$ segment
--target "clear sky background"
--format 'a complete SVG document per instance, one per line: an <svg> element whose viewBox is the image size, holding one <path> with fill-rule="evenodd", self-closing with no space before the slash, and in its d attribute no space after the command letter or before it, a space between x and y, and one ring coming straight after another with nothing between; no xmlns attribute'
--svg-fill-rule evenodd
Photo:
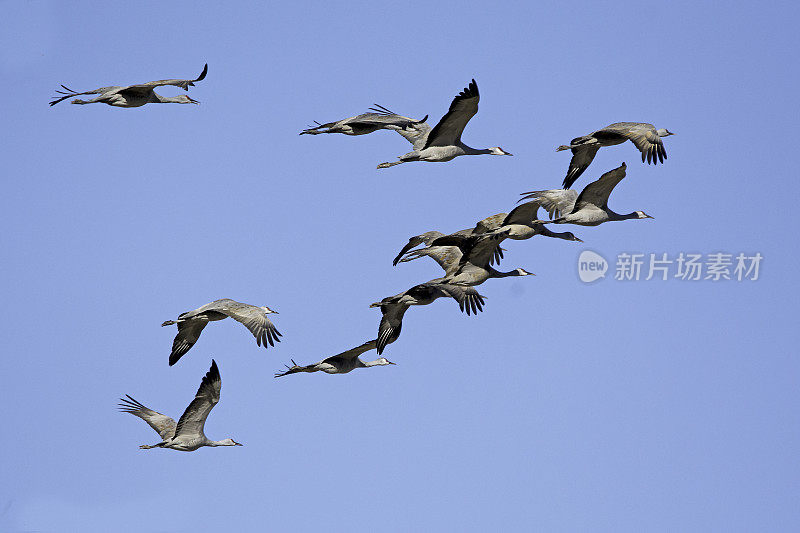
<svg viewBox="0 0 800 533"><path fill-rule="evenodd" d="M34 531L490 531L797 531L800 526L800 442L797 334L798 241L795 203L800 195L796 166L798 7L790 2L563 3L537 7L531 2L326 2L211 6L196 2L140 3L3 1L0 52L3 129L3 334L0 474L0 529ZM407 312L401 338L384 352L397 366L360 370L339 377L316 373L272 378L290 359L309 364L376 337L380 313L368 304L441 274L433 261L390 264L409 236L429 230L454 231L513 207L521 191L559 187L570 157L554 147L616 121L645 121L677 132L665 142L669 158L665 165L644 166L631 143L602 150L576 186L580 187L626 160L629 173L610 200L616 212L644 210L656 219L573 229L586 244L540 238L507 243L503 271L523 266L537 277L488 281L478 289L488 297L484 313L467 318L447 299ZM445 164L410 163L382 171L374 167L408 151L409 144L391 131L361 137L296 135L313 120L326 121L357 115L375 102L405 115L439 121L454 95L474 77L481 90L480 108L462 138L471 147L501 146L515 157L463 157ZM759 281L599 281L588 286L577 279L577 256L588 248L613 261L617 253L762 253ZM223 377L222 398L205 425L210 438L232 437L246 446L183 452L137 449L159 439L144 422L115 410L124 393L177 419L188 404L214 357ZM165 320L223 296L273 308L283 342L265 351L242 326L230 320L210 325L194 348L173 368L166 365L175 329L158 327ZM136 109L46 104L61 83L77 90L197 75L207 61L208 77L189 91L202 105L150 105Z"/></svg>

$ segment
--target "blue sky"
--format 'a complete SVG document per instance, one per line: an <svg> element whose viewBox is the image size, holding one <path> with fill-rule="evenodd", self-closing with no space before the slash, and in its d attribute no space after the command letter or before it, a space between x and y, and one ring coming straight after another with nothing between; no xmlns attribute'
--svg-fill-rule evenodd
<svg viewBox="0 0 800 533"><path fill-rule="evenodd" d="M792 531L800 527L798 384L800 366L795 345L798 247L793 202L800 192L795 169L797 6L789 3L582 3L535 6L530 3L328 2L210 6L194 2L140 3L128 10L106 2L4 2L0 33L4 143L4 333L0 529L25 531L262 530L291 531L529 531ZM368 304L440 275L435 263L420 261L392 267L391 260L409 236L433 229L452 232L513 206L521 191L559 187L570 157L553 149L575 137L616 121L646 121L671 130L665 165L644 166L632 144L602 150L577 187L626 161L629 172L609 204L620 213L642 209L656 218L572 229L586 244L543 239L507 243L503 270L523 266L537 277L488 281L479 290L488 297L484 313L466 318L450 300L408 311L401 338L384 352L397 366L360 370L344 376L316 374L271 378L290 358L309 364L375 337L380 314ZM464 157L445 164L408 164L380 171L374 167L408 151L407 143L389 131L361 137L296 135L308 123L354 116L376 102L412 117L441 118L452 97L475 77L482 101L462 140L473 147L501 146L515 157ZM599 281L586 285L577 278L577 255L588 248L613 261L618 253L762 253L759 281ZM223 378L222 399L205 426L210 438L234 437L246 446L190 453L136 448L158 438L143 422L115 410L116 399L127 393L154 409L179 417L215 357ZM175 368L166 365L174 330L159 323L223 296L274 308L283 343L264 351L233 321L214 323ZM131 109L46 104L61 83L77 90L198 74L207 61L208 77L189 92L202 105L154 105Z"/></svg>

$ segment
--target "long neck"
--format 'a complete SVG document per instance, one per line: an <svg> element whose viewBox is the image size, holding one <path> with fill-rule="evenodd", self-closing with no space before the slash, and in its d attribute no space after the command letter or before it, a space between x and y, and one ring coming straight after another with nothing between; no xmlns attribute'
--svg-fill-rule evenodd
<svg viewBox="0 0 800 533"><path fill-rule="evenodd" d="M540 233L545 236L554 238L558 238L567 240L571 239L571 234L568 232L554 232L548 229L546 226L542 225L541 228Z"/></svg>
<svg viewBox="0 0 800 533"><path fill-rule="evenodd" d="M162 96L154 92L152 93L153 97L149 100L153 103L182 103L178 96L174 97L170 97Z"/></svg>
<svg viewBox="0 0 800 533"><path fill-rule="evenodd" d="M219 446L235 446L235 444L226 439L218 441L209 440L206 444L206 446L216 447Z"/></svg>
<svg viewBox="0 0 800 533"><path fill-rule="evenodd" d="M490 267L489 270L491 277L496 278L501 278L514 276L518 276L522 275L520 271L516 269L512 271L504 272L497 271L496 269Z"/></svg>
<svg viewBox="0 0 800 533"><path fill-rule="evenodd" d="M609 221L616 221L632 219L638 219L639 217L638 213L634 212L627 214L621 215L609 210L607 210L609 217Z"/></svg>
<svg viewBox="0 0 800 533"><path fill-rule="evenodd" d="M468 146L462 143L461 146L465 153L465 155L479 155L490 154L493 152L489 149L475 149Z"/></svg>
<svg viewBox="0 0 800 533"><path fill-rule="evenodd" d="M365 367L380 366L380 360L371 361L367 362L363 362L359 359L360 364L359 367Z"/></svg>

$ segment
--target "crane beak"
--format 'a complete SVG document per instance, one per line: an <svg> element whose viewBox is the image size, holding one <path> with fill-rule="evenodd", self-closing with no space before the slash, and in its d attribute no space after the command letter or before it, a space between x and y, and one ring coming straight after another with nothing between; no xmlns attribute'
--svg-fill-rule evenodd
<svg viewBox="0 0 800 533"><path fill-rule="evenodd" d="M380 302L377 302L370 304L370 308L380 307L381 305L381 303Z"/></svg>
<svg viewBox="0 0 800 533"><path fill-rule="evenodd" d="M239 443L235 441L234 440L234 444L237 446L243 446L243 444Z"/></svg>
<svg viewBox="0 0 800 533"><path fill-rule="evenodd" d="M199 104L200 102L192 98L187 95L187 99L192 103L195 104Z"/></svg>
<svg viewBox="0 0 800 533"><path fill-rule="evenodd" d="M577 237L574 237L574 240L578 242L583 242L581 243L585 242L581 239Z"/></svg>

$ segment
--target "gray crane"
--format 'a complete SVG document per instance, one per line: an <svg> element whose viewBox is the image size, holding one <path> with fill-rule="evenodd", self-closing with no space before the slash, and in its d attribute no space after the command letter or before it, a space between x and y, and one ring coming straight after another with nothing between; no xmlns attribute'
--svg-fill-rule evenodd
<svg viewBox="0 0 800 533"><path fill-rule="evenodd" d="M241 323L254 335L258 346L274 346L274 342L280 342L280 334L266 315L277 312L265 306L260 307L235 301L231 299L220 299L204 305L192 311L185 312L179 315L177 321L169 320L162 323L162 327L177 324L178 333L174 339L168 365L173 366L197 341L202 331L209 322L222 320L229 317Z"/></svg>
<svg viewBox="0 0 800 533"><path fill-rule="evenodd" d="M170 417L148 408L128 395L120 400L119 407L120 411L132 414L142 419L161 436L162 441L153 445L140 445L140 449L166 448L181 451L193 451L204 446L216 447L221 446L243 446L231 438L216 441L208 439L204 433L204 424L213 407L220 401L221 379L217 365L213 359L210 369L203 378L194 400L190 403L177 423Z"/></svg>
<svg viewBox="0 0 800 533"><path fill-rule="evenodd" d="M404 256L408 254L412 249L421 244L424 244L429 247L434 240L445 235L444 233L434 230L410 237L408 242L400 251L393 260L393 266L396 266L400 262L405 262ZM468 232L472 229L460 230L463 231Z"/></svg>
<svg viewBox="0 0 800 533"><path fill-rule="evenodd" d="M595 226L610 221L653 218L642 211L637 211L623 215L618 214L608 208L607 203L612 190L626 176L626 165L623 161L621 166L603 174L599 179L586 186L580 194L571 189L563 189L539 191L532 191L524 194L524 198L534 198L550 215L551 221L536 221L541 223L572 224L587 226Z"/></svg>
<svg viewBox="0 0 800 533"><path fill-rule="evenodd" d="M463 254L459 263L448 270L444 277L431 281L462 286L474 286L479 285L491 278L534 275L524 269L519 268L506 272L498 271L489 265L501 241L507 237L507 233L497 229L493 233L470 235L454 235L441 237L433 241L432 246L457 246Z"/></svg>
<svg viewBox="0 0 800 533"><path fill-rule="evenodd" d="M498 147L493 147L486 149L474 149L464 144L461 140L461 136L468 122L478 112L479 92L474 78L469 85L453 99L448 112L441 119L432 129L424 122L403 130L397 131L413 144L413 151L399 157L399 161L381 163L377 168L388 168L402 163L414 161L435 162L446 162L463 155L513 155Z"/></svg>
<svg viewBox="0 0 800 533"><path fill-rule="evenodd" d="M401 258L399 262L407 262L424 257L431 257L444 271L446 276L454 274L458 269L463 255L460 249L456 246L427 246L427 247L411 251Z"/></svg>
<svg viewBox="0 0 800 533"><path fill-rule="evenodd" d="M566 189L571 186L592 162L597 152L601 147L621 144L628 140L634 143L641 152L642 156L642 162L657 164L660 160L662 164L667 157L661 138L675 134L665 129L657 129L650 123L621 122L613 124L584 136L578 137L572 140L569 145L561 145L555 151L571 150L573 155L567 173L562 185Z"/></svg>
<svg viewBox="0 0 800 533"><path fill-rule="evenodd" d="M330 374L343 374L348 373L357 368L366 368L377 366L393 365L396 364L382 357L373 361L365 362L361 360L359 356L364 353L377 347L377 340L373 340L365 342L361 345L325 359L317 363L300 367L292 358L292 367L286 365L287 371L275 373L275 378L280 377L290 374L302 372L316 372L320 371Z"/></svg>
<svg viewBox="0 0 800 533"><path fill-rule="evenodd" d="M91 91L77 92L63 85L60 86L66 91L57 90L56 92L66 96L56 97L48 104L52 106L66 99L81 95L99 94L99 96L90 100L75 99L70 103L77 104L105 103L111 106L129 108L140 107L148 103L161 103L198 104L199 102L186 95L180 95L173 97L164 97L154 92L155 87L171 85L179 87L187 91L189 86L194 86L194 82L203 80L207 73L207 63L200 75L195 80L177 79L170 79L154 81L135 85L102 87Z"/></svg>
<svg viewBox="0 0 800 533"><path fill-rule="evenodd" d="M410 261L427 256L435 260L445 270L445 276L435 281L451 280L464 265L468 261L485 270L481 275L487 274L491 277L503 277L502 273L490 268L492 264L499 263L504 249L499 245L504 239L523 240L539 235L573 241L584 242L571 232L553 232L538 221L537 212L540 205L536 202L528 202L517 207L509 213L499 213L486 218L478 222L475 227L455 232L445 236L441 232L433 231L412 237L394 260L393 264ZM483 259L470 258L472 247L480 241L473 238L479 235L493 236L497 246L492 246L489 241L484 242L492 252L488 264L483 265ZM429 246L416 250L410 249L424 242ZM505 274L510 275L525 275L518 269ZM465 259L464 248L471 250Z"/></svg>
<svg viewBox="0 0 800 533"><path fill-rule="evenodd" d="M537 215L540 204L536 201L530 201L517 207L507 214L492 215L493 224L484 226L484 230L480 232L476 229L471 232L456 232L452 234L432 239L429 247L446 246L457 246L462 254L461 263L468 261L479 264L483 264L485 256L472 257L477 251L473 248L478 244L489 247L485 250L501 251L500 243L507 238L514 240L525 240L537 235L573 241L584 242L571 232L554 232L545 227L538 219ZM411 253L429 254L425 249L421 249ZM490 257L489 265L495 262L496 255ZM495 218L501 215L506 215L501 218Z"/></svg>
<svg viewBox="0 0 800 533"><path fill-rule="evenodd" d="M311 135L338 133L354 136L368 134L383 129L394 130L400 132L413 129L427 120L427 115L419 121L399 115L376 103L374 107L369 109L370 112L338 121L321 124L315 121L317 126L300 131L300 135L306 134Z"/></svg>
<svg viewBox="0 0 800 533"><path fill-rule="evenodd" d="M406 262L429 255L441 265L447 273L448 267L443 262L450 264L453 260L457 264L461 258L461 252L454 246L443 246L431 247L431 243L436 239L446 235L438 231L431 231L411 237L406 245L402 248L393 261L394 267L400 262ZM474 227L460 230L449 235L469 235L486 233L498 229L501 225L503 220L507 217L507 213L498 213L478 221ZM491 261L493 263L498 263L503 256L503 248L497 247ZM411 250L423 243L428 247L417 250Z"/></svg>
<svg viewBox="0 0 800 533"><path fill-rule="evenodd" d="M538 210L540 206L539 202L535 201L529 201L518 206L510 212L495 231L507 238L514 240L525 240L537 235L541 235L552 238L557 238L572 241L583 242L581 238L576 237L572 232L554 232L549 229L538 221Z"/></svg>
<svg viewBox="0 0 800 533"><path fill-rule="evenodd" d="M441 297L451 297L457 301L462 312L477 314L478 311L482 311L485 296L480 295L473 287L466 287L443 283L427 282L415 286L399 294L384 298L379 302L372 303L369 307L379 307L382 313L376 345L378 355L382 354L386 346L396 340L400 335L402 324L402 318L411 305L427 305Z"/></svg>

